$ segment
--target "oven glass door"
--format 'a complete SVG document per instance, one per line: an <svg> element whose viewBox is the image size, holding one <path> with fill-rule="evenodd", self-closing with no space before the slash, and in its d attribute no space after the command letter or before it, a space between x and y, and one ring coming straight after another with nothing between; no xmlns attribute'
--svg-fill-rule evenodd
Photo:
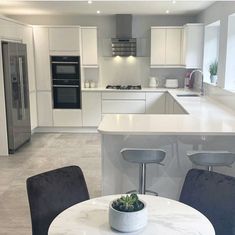
<svg viewBox="0 0 235 235"><path fill-rule="evenodd" d="M52 69L53 79L79 79L79 75L80 73L79 68L79 64L75 62L73 63L54 63L56 62L52 63Z"/></svg>
<svg viewBox="0 0 235 235"><path fill-rule="evenodd" d="M57 109L79 109L81 108L80 95L80 91L79 86L75 86L73 85L69 86L56 85L54 86L53 87L54 108Z"/></svg>

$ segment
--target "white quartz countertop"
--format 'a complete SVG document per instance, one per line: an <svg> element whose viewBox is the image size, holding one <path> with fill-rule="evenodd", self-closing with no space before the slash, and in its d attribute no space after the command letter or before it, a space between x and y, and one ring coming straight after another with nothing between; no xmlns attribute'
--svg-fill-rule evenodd
<svg viewBox="0 0 235 235"><path fill-rule="evenodd" d="M178 97L177 94L190 93L181 89L174 89L168 90L164 89L154 89L156 92L165 91L169 92L174 98L189 114L150 114L108 114L104 116L98 128L98 131L103 134L122 135L199 135L235 135L235 112L232 110L227 108L223 105L205 96L201 97ZM140 90L142 91L146 91L150 88Z"/></svg>

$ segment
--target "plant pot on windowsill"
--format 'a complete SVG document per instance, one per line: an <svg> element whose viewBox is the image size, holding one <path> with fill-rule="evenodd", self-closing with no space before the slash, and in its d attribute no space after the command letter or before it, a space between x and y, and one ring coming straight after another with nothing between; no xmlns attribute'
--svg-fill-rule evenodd
<svg viewBox="0 0 235 235"><path fill-rule="evenodd" d="M210 78L210 82L214 84L216 84L218 76L216 75L211 75Z"/></svg>
<svg viewBox="0 0 235 235"><path fill-rule="evenodd" d="M118 231L123 232L133 232L141 229L147 225L147 210L146 205L143 201L139 200L137 195L135 194L130 194L132 195L123 196L120 198L111 202L109 208L109 221L110 227Z"/></svg>

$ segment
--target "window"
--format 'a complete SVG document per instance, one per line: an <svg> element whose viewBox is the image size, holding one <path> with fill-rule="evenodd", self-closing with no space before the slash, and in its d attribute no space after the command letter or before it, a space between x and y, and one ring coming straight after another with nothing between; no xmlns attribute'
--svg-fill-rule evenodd
<svg viewBox="0 0 235 235"><path fill-rule="evenodd" d="M235 91L235 14L232 15L228 17L228 29L227 48L226 64L225 83L225 89Z"/></svg>
<svg viewBox="0 0 235 235"><path fill-rule="evenodd" d="M209 25L205 26L204 48L203 70L204 74L205 82L213 84L217 84L217 71L218 65L219 49L219 45L220 25L220 21L215 22Z"/></svg>

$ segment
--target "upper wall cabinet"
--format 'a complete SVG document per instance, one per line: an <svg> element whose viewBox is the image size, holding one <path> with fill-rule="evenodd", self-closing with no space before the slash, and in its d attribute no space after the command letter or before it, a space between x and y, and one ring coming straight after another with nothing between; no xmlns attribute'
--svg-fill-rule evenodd
<svg viewBox="0 0 235 235"><path fill-rule="evenodd" d="M81 30L81 46L82 54L81 52L82 58L82 63L83 67L98 67L98 57L97 38L97 27L82 27Z"/></svg>
<svg viewBox="0 0 235 235"><path fill-rule="evenodd" d="M79 27L53 27L49 28L49 47L50 51L79 51Z"/></svg>
<svg viewBox="0 0 235 235"><path fill-rule="evenodd" d="M150 60L151 62L151 67L178 67L182 66L182 59L181 55L182 43L182 27L151 27L151 56Z"/></svg>
<svg viewBox="0 0 235 235"><path fill-rule="evenodd" d="M188 24L184 26L184 30L182 54L182 64L186 66L185 67L189 69L198 68L202 68L203 52L203 44L204 32L204 28L203 24Z"/></svg>

